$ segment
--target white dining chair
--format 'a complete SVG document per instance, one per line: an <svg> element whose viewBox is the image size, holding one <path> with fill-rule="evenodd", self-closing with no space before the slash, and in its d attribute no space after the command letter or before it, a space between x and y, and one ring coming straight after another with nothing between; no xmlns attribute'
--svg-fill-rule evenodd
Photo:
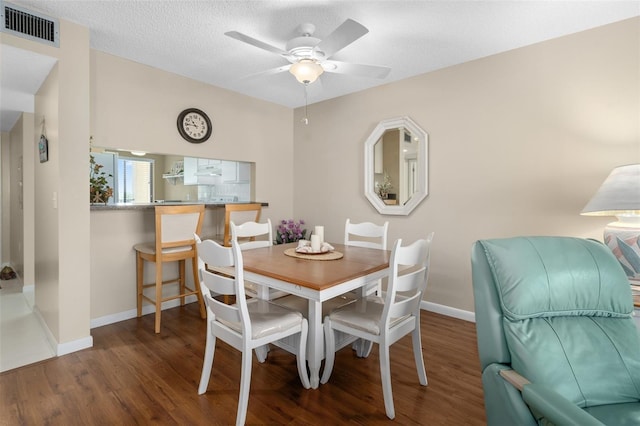
<svg viewBox="0 0 640 426"><path fill-rule="evenodd" d="M222 244L227 247L231 245L231 238L232 238L230 225L232 221L238 222L238 218L244 219L245 222L249 218L255 222L259 222L262 210L262 205L259 203L244 203L242 204L225 204L224 229L222 240Z"/></svg>
<svg viewBox="0 0 640 426"><path fill-rule="evenodd" d="M377 225L370 222L352 223L348 217L345 224L344 244L347 245L386 250L387 248L387 238L389 221L387 221L382 225Z"/></svg>
<svg viewBox="0 0 640 426"><path fill-rule="evenodd" d="M252 363L252 353L254 349L293 335L298 335L297 360L298 374L304 388L311 387L306 367L306 351L308 324L302 314L276 305L268 301L259 299L246 299L244 287L242 254L238 245L234 244L228 249L211 240L202 241L196 236L199 263L200 285L207 310L207 331L204 361L198 391L199 395L205 393L208 387L214 358L216 339L219 338L242 353L241 380L236 421L236 425L243 425L245 421L250 387ZM214 265L220 267L233 267L233 277L227 276L209 271L205 265ZM213 298L217 294L235 296L235 304L230 305Z"/></svg>
<svg viewBox="0 0 640 426"><path fill-rule="evenodd" d="M387 221L382 225L377 225L370 222L352 223L348 217L345 224L344 241L344 245L387 250L387 238L389 221ZM365 295L369 295L374 293L377 295L382 295L382 283L379 279L378 281L368 284L365 290Z"/></svg>
<svg viewBox="0 0 640 426"><path fill-rule="evenodd" d="M264 247L267 247L273 245L273 231L270 219L267 219L267 222L261 223L253 221L248 221L237 225L234 221L230 222L231 241L237 241L239 244L242 250Z"/></svg>
<svg viewBox="0 0 640 426"><path fill-rule="evenodd" d="M426 239L422 239L403 247L401 238L396 241L392 250L388 276L389 282L384 299L372 295L332 311L324 320L326 348L325 366L320 383L326 383L330 377L335 363L335 333L339 332L352 335L379 345L380 370L386 414L392 420L395 416L391 384L389 350L391 345L407 334L412 333L413 352L420 385L427 386L427 379L422 352L420 324L420 303L427 285L431 242L433 237L433 232Z"/></svg>
<svg viewBox="0 0 640 426"><path fill-rule="evenodd" d="M241 250L246 250L264 247L268 247L273 245L273 231L270 219L263 223L259 223L254 221L250 221L237 225L232 220L230 223L231 243L237 242ZM269 292L263 292L262 299L271 300L287 295L285 292L273 289L265 289ZM248 296L253 297L258 297L258 292L259 288L257 284L251 282L245 281L245 289Z"/></svg>

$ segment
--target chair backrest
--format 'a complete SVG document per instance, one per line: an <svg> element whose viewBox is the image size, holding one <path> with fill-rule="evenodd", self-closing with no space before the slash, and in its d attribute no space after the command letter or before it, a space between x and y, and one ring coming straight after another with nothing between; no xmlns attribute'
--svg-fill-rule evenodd
<svg viewBox="0 0 640 426"><path fill-rule="evenodd" d="M356 246L369 248L373 248L387 250L388 220L382 225L377 225L370 222L357 223L351 223L349 218L345 222L344 245ZM360 237L360 239L353 239L354 236Z"/></svg>
<svg viewBox="0 0 640 426"><path fill-rule="evenodd" d="M200 234L202 228L205 208L204 204L197 204L195 205L181 205L159 206L155 206L156 255L161 254L168 257L172 252L188 249L195 249L195 245L194 234Z"/></svg>
<svg viewBox="0 0 640 426"><path fill-rule="evenodd" d="M250 203L246 204L225 204L224 236L223 234L223 246L230 247L231 238L230 225L236 216L242 215L245 219L241 220L235 219L236 224L250 220L255 222L259 222L261 213L262 205L259 203Z"/></svg>
<svg viewBox="0 0 640 426"><path fill-rule="evenodd" d="M494 363L508 365L532 382L549 387L581 407L636 401L640 398L640 339L632 316L633 304L629 282L619 263L608 248L597 241L566 237L517 237L477 241L472 249L472 270L479 352L482 369Z"/></svg>
<svg viewBox="0 0 640 426"><path fill-rule="evenodd" d="M433 232L425 239L420 239L407 246L402 247L402 239L397 239L393 246L389 266L389 270L387 291L385 297L385 305L382 315L382 319L387 329L393 320L418 313L421 300L427 285L430 259L430 248L433 237Z"/></svg>
<svg viewBox="0 0 640 426"><path fill-rule="evenodd" d="M240 249L236 244L231 247L225 247L212 240L201 241L196 235L200 281L200 287L207 309L209 321L214 320L217 327L224 328L226 332L237 336L236 327L229 327L229 324L240 324L242 332L245 336L251 336L251 325L246 302L244 285L242 255ZM234 276L216 273L208 270L207 266L218 268L233 267ZM212 295L235 296L235 304L227 304L213 297Z"/></svg>
<svg viewBox="0 0 640 426"><path fill-rule="evenodd" d="M259 223L251 221L236 225L232 220L230 225L232 241L237 241L241 249L243 250L262 247L267 247L273 245L273 233L270 219L267 219L267 223ZM264 237L261 239L256 240L256 237Z"/></svg>

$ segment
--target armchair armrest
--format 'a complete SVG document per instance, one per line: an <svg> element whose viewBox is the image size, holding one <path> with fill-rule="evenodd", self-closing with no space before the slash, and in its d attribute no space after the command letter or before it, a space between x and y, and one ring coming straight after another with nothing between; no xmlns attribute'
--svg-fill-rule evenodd
<svg viewBox="0 0 640 426"><path fill-rule="evenodd" d="M503 370L499 372L502 377L521 391L523 399L537 419L543 418L552 423L558 425L593 426L605 426L601 422L579 407L551 389L543 385L531 383L525 378L513 370Z"/></svg>

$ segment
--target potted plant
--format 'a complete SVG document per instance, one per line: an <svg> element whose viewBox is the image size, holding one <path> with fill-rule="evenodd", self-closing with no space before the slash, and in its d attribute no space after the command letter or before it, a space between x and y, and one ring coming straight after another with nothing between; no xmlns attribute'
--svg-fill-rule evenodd
<svg viewBox="0 0 640 426"><path fill-rule="evenodd" d="M389 192L393 187L391 183L391 179L387 172L385 170L382 183L376 183L376 186L377 192L381 199L386 199L388 198L388 194Z"/></svg>
<svg viewBox="0 0 640 426"><path fill-rule="evenodd" d="M273 244L284 244L298 241L305 238L308 230L301 227L305 224L304 220L296 221L292 219L288 220L282 220L276 230L276 239Z"/></svg>
<svg viewBox="0 0 640 426"><path fill-rule="evenodd" d="M108 200L113 194L113 189L109 186L107 178L112 177L112 175L108 174L101 170L104 166L96 162L94 156L90 154L90 203L102 203L107 204Z"/></svg>

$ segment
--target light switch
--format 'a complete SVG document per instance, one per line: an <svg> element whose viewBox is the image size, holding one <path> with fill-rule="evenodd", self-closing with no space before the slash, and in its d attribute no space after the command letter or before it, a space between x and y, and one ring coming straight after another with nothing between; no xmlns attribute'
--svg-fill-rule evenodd
<svg viewBox="0 0 640 426"><path fill-rule="evenodd" d="M52 197L52 204L54 209L57 209L58 206L57 193L58 192L54 191Z"/></svg>

